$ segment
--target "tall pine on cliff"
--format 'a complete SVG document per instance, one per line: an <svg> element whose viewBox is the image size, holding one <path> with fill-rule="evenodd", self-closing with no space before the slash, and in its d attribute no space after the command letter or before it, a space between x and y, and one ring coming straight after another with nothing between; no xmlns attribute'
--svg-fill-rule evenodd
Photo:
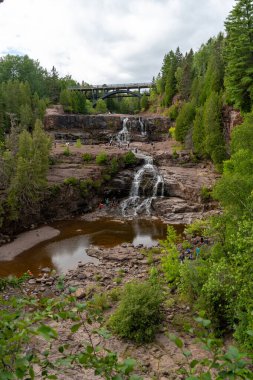
<svg viewBox="0 0 253 380"><path fill-rule="evenodd" d="M226 30L227 34L225 52L226 65L225 76L225 82L227 97L228 101L244 111L250 112L253 101L253 4L252 0L237 0L235 6L229 15L225 23Z"/></svg>

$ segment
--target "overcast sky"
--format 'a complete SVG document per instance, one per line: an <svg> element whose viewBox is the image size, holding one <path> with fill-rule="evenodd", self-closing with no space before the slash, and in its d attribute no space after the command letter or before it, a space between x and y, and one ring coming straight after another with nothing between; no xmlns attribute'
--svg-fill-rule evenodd
<svg viewBox="0 0 253 380"><path fill-rule="evenodd" d="M223 22L235 3L235 0L5 0L0 5L0 57L9 54L28 54L31 58L39 60L42 66L50 70L54 64L61 76L69 74L76 80L96 84L151 81L152 77L157 75L161 67L164 55L170 50L175 50L178 45L183 52L192 48L196 50L211 37L224 30Z"/></svg>

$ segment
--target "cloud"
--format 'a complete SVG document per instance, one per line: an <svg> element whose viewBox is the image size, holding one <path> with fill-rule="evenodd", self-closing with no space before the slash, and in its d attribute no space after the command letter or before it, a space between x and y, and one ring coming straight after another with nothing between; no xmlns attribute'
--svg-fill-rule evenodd
<svg viewBox="0 0 253 380"><path fill-rule="evenodd" d="M32 58L40 61L41 65L50 70L53 65L57 68L61 75L71 74L73 78L90 83L114 83L124 81L148 81L159 72L164 55L170 50L175 50L178 45L184 53L191 48L195 50L203 43L223 29L223 23L233 5L234 0L208 0L204 2L200 0L108 0L76 0L7 0L0 6L0 55L15 52L27 54Z"/></svg>

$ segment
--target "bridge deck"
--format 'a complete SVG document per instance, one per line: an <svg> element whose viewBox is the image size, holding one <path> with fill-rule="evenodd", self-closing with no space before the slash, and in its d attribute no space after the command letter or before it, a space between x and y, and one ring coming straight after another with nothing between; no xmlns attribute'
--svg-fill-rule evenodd
<svg viewBox="0 0 253 380"><path fill-rule="evenodd" d="M111 84L95 85L91 85L86 87L80 86L72 87L68 87L69 90L78 91L83 91L102 90L108 90L131 89L138 89L149 88L153 85L152 84L151 82L147 82L145 83L138 83L118 84Z"/></svg>

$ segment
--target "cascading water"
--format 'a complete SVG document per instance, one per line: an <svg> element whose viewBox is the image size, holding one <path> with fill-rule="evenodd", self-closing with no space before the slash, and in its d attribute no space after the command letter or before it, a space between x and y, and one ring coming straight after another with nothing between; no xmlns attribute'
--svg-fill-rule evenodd
<svg viewBox="0 0 253 380"><path fill-rule="evenodd" d="M139 122L141 129L141 134L142 136L146 136L147 134L144 122L140 119L142 118L139 118Z"/></svg>
<svg viewBox="0 0 253 380"><path fill-rule="evenodd" d="M121 131L117 134L116 139L120 146L121 145L125 145L129 143L130 141L130 134L128 128L127 129L128 118L124 118L123 121L123 126Z"/></svg>
<svg viewBox="0 0 253 380"><path fill-rule="evenodd" d="M152 157L142 154L136 154L137 157L144 159L144 164L137 172L134 177L131 188L129 198L125 199L121 204L121 208L123 216L136 216L144 212L148 215L150 215L150 211L153 200L157 198L159 195L162 197L164 193L164 182L163 178L159 173L157 167L153 163ZM149 188L148 189L148 194L145 194L145 187Z"/></svg>

